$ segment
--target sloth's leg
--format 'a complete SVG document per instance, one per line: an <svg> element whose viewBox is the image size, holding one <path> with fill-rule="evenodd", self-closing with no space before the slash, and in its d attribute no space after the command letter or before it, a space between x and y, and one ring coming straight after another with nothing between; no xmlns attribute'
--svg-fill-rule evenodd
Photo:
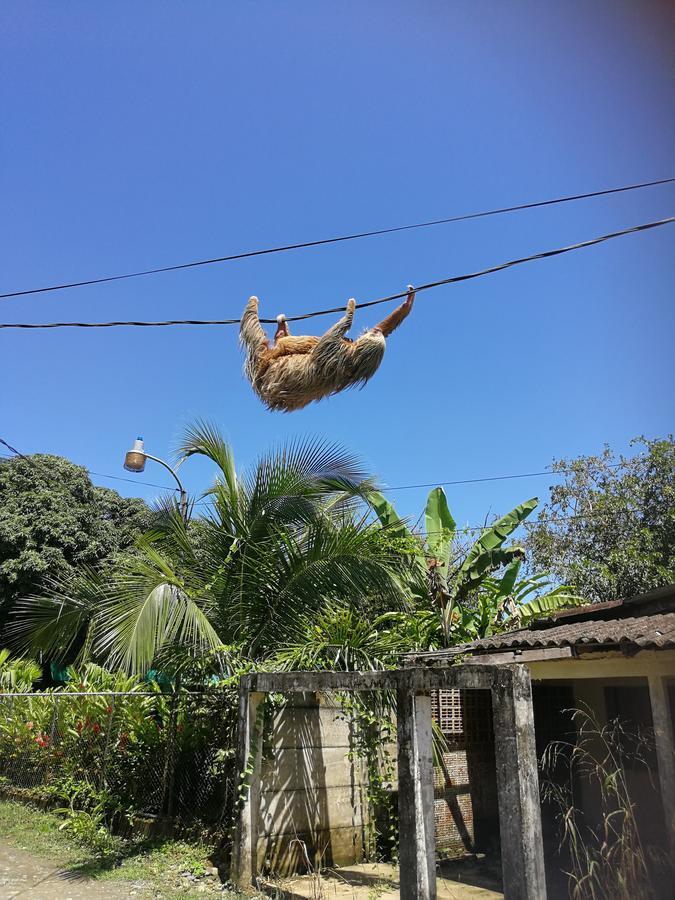
<svg viewBox="0 0 675 900"><path fill-rule="evenodd" d="M412 309L415 296L415 291L409 286L406 300L372 330L379 331L386 337L390 335L402 322L409 314Z"/></svg>
<svg viewBox="0 0 675 900"><path fill-rule="evenodd" d="M321 336L316 347L317 351L322 351L340 344L346 332L350 329L353 322L355 307L355 301L353 298L348 300L345 315Z"/></svg>
<svg viewBox="0 0 675 900"><path fill-rule="evenodd" d="M281 314L277 316L277 324L278 322L277 330L274 337L275 343L281 338L290 336L290 332L287 321L285 315Z"/></svg>

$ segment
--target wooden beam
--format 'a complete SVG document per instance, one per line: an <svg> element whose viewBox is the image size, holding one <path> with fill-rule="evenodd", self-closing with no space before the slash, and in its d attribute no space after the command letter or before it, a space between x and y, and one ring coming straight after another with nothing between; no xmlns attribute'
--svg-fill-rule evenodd
<svg viewBox="0 0 675 900"><path fill-rule="evenodd" d="M528 650L506 650L489 654L483 654L468 657L462 661L467 665L491 665L516 664L554 660L569 659L574 656L572 647L553 647L551 648L540 648Z"/></svg>

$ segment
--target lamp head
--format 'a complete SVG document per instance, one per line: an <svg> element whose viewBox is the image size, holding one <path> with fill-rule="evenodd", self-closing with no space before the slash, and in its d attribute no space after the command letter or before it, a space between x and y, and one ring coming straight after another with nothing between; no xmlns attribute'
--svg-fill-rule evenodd
<svg viewBox="0 0 675 900"><path fill-rule="evenodd" d="M142 438L138 436L131 450L125 454L124 468L128 471L136 473L140 473L144 471L146 461L146 457L144 451L144 443Z"/></svg>

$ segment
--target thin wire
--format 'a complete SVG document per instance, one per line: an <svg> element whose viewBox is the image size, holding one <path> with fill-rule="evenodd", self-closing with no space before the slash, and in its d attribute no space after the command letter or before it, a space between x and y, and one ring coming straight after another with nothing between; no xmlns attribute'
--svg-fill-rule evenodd
<svg viewBox="0 0 675 900"><path fill-rule="evenodd" d="M459 480L384 488L380 488L380 492L410 489L463 484L480 482L532 477L543 475L559 476L565 473L550 471L544 471L535 473L525 473L517 475L493 476L481 478ZM530 522L524 521L520 524L535 525L542 521L557 522L591 518L604 515L602 512L591 512L583 514L574 514L567 516L554 516L549 519L544 520L541 516ZM86 471L99 477L113 478L139 484L147 484L154 487L158 487L173 491L179 489L116 476L106 475L89 470ZM481 525L471 526L455 529L455 534L481 532L494 526L494 522ZM0 443L9 448L18 456L24 459L31 459L13 448L5 441L0 438ZM413 532L422 537L436 534L445 533L445 530ZM625 466L625 462L608 464L608 468L617 468ZM213 505L208 501L198 501L194 506Z"/></svg>
<svg viewBox="0 0 675 900"><path fill-rule="evenodd" d="M675 216L604 235L579 243L511 260L489 268L416 286L414 289L417 293L441 286L462 282L498 272L532 261L554 257L562 254L596 245L615 238L655 228L675 222ZM76 322L39 323L35 324L19 323L0 323L0 329L45 329L69 327L90 328L105 328L122 326L145 327L159 327L181 325L191 325L208 326L220 325L231 326L240 324L240 319L227 319L225 320L182 320L148 321ZM289 323L336 313L344 312L344 307L335 307L286 318ZM363 309L406 297L409 291L405 291L378 299L356 304L356 308ZM276 319L259 319L264 324L276 324Z"/></svg>
<svg viewBox="0 0 675 900"><path fill-rule="evenodd" d="M25 459L28 458L17 450L4 440L0 437L0 444L1 444L11 451L11 453L21 458Z"/></svg>
<svg viewBox="0 0 675 900"><path fill-rule="evenodd" d="M525 525L532 526L545 522L552 524L556 524L560 522L576 520L584 520L604 516L605 512L590 512L582 514L575 514L564 516L550 516L546 517L540 516L531 521L523 520L518 527ZM455 530L454 534L478 532L487 530L495 526L497 520L494 522L478 526L468 526L464 528ZM416 532L420 536L426 536L445 533L445 530Z"/></svg>
<svg viewBox="0 0 675 900"><path fill-rule="evenodd" d="M402 490L422 489L440 487L528 478L532 477L551 476L557 477L563 474L548 468L542 471L495 476L491 476L414 484L382 487L378 488L380 493L387 493ZM178 488L120 476L101 473L86 469L88 474L100 477L123 481L135 484L140 484L177 492ZM211 506L210 501L196 501L195 506ZM606 468L620 468L626 464L622 463L609 464ZM15 454L25 459L30 459L12 448ZM6 446L10 446L0 438L0 442ZM0 456L10 456L0 452Z"/></svg>
<svg viewBox="0 0 675 900"><path fill-rule="evenodd" d="M186 269L283 252L354 240L480 218L614 194L675 182L674 177L619 187L499 208L412 224L345 235L251 251L225 256L138 271L119 275L109 276L1 294L0 299L6 299L34 294L50 292Z"/></svg>
<svg viewBox="0 0 675 900"><path fill-rule="evenodd" d="M85 467L81 466L88 474L108 479L112 479L136 484L140 484L171 491L177 491L179 488L120 476L96 472ZM15 456L29 461L34 462L32 457L24 455L14 448L0 437L0 443L11 450ZM0 453L0 456L7 458L12 458L10 454Z"/></svg>

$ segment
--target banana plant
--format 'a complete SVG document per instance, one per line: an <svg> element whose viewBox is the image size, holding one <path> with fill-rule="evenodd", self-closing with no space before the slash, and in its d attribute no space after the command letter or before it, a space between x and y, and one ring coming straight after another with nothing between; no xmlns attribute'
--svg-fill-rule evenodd
<svg viewBox="0 0 675 900"><path fill-rule="evenodd" d="M418 536L414 561L406 587L416 599L429 598L440 617L445 645L453 643L453 620L456 606L463 603L472 594L496 571L524 558L524 549L517 545L505 547L504 543L537 506L538 498L532 498L521 504L492 524L485 527L458 567L453 570L451 557L458 533L457 525L450 511L444 489L438 486L429 493L424 515L425 537ZM388 500L380 492L370 491L366 497L383 527L388 529L392 536L410 538L414 536ZM426 574L420 589L419 570Z"/></svg>
<svg viewBox="0 0 675 900"><path fill-rule="evenodd" d="M482 618L484 624L477 629L477 637L485 636L493 630L502 630L523 625L527 626L533 619L546 616L561 609L582 606L588 602L585 598L579 595L568 585L555 585L549 574L543 573L518 580L522 563L518 559L507 567L501 579L489 578L483 582L477 604L486 610Z"/></svg>

